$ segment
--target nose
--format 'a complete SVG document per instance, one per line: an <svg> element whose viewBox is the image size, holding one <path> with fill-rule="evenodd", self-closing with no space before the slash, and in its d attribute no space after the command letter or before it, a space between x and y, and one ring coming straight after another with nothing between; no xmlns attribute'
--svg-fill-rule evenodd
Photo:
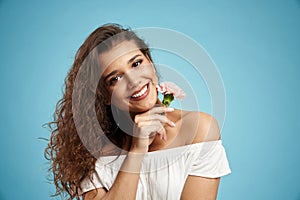
<svg viewBox="0 0 300 200"><path fill-rule="evenodd" d="M126 74L127 83L128 89L132 89L140 85L141 82L137 75L137 74L132 71L128 71Z"/></svg>

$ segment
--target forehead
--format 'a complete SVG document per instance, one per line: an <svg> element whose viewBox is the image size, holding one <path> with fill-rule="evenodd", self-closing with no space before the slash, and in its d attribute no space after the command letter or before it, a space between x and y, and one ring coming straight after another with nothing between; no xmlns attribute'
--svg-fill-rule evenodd
<svg viewBox="0 0 300 200"><path fill-rule="evenodd" d="M100 54L99 57L100 62L102 67L101 71L105 71L110 67L114 66L119 65L125 62L127 63L130 58L134 55L141 52L137 46L133 41L126 41L122 42L113 47L112 49Z"/></svg>

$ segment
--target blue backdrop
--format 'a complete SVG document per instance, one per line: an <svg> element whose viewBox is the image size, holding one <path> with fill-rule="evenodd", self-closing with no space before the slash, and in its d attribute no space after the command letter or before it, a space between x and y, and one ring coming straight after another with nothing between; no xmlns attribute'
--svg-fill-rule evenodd
<svg viewBox="0 0 300 200"><path fill-rule="evenodd" d="M11 1L1 0L0 5L0 19L1 35L0 39L1 79L0 117L1 129L0 151L1 165L0 199L50 199L49 195L54 192L54 186L46 181L46 161L42 155L46 143L37 137L49 137L49 133L41 124L51 121L56 102L61 97L64 78L73 61L75 52L87 36L98 26L108 22L114 22L135 28L151 26L174 29L191 37L204 47L217 65L223 79L226 90L227 102L227 111L225 124L222 130L222 138L227 151L232 171L232 175L222 178L218 198L224 200L283 199L300 200L300 160L299 156L300 148L300 91L300 55L300 4L299 0L274 1L189 1L164 1L154 0L145 2L141 1L110 1L106 2L96 1L53 1L49 3L38 1Z"/></svg>

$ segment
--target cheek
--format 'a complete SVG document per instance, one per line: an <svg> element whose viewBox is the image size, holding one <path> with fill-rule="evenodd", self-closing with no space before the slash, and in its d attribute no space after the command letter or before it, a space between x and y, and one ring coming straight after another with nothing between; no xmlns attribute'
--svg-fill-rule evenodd
<svg viewBox="0 0 300 200"><path fill-rule="evenodd" d="M152 78L152 80L155 85L158 85L158 78L155 70L153 68L152 73L153 80Z"/></svg>
<svg viewBox="0 0 300 200"><path fill-rule="evenodd" d="M156 85L158 85L158 78L156 73L155 71L153 75L154 79L153 77L153 83Z"/></svg>
<svg viewBox="0 0 300 200"><path fill-rule="evenodd" d="M109 94L112 102L114 104L118 104L118 102L119 102L127 95L125 94L126 88L126 84L117 84L114 88L114 89L109 90Z"/></svg>
<svg viewBox="0 0 300 200"><path fill-rule="evenodd" d="M158 84L158 79L155 68L151 65L149 67L149 65L143 70L143 74L147 77L152 80L154 84Z"/></svg>

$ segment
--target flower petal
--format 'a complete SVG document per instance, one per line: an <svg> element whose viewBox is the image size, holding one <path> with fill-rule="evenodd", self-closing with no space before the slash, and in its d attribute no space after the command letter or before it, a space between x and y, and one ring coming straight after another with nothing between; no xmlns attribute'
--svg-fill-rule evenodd
<svg viewBox="0 0 300 200"><path fill-rule="evenodd" d="M185 96L185 92L179 87L174 83L172 82L162 82L159 86L159 91L164 94L166 93L170 93L174 95L174 96L180 100L183 100Z"/></svg>

